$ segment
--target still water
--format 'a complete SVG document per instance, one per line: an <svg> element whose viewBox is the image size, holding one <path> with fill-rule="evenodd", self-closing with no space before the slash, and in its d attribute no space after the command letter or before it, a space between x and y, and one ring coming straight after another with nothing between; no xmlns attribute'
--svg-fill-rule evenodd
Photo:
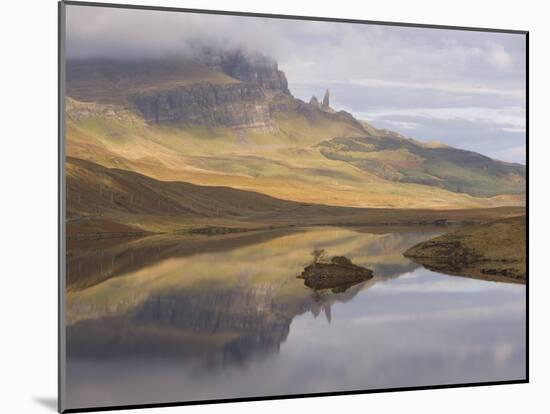
<svg viewBox="0 0 550 414"><path fill-rule="evenodd" d="M216 237L172 238L152 237L114 245L89 245L72 250L68 258L67 324L67 408L72 408L277 395L523 379L525 375L525 286L477 280L431 272L401 256L407 248L438 233L427 231L382 230L321 227L291 232L277 231ZM374 271L375 278L339 293L311 291L296 277L311 259L310 252L316 248L324 248L330 256L343 255Z"/></svg>

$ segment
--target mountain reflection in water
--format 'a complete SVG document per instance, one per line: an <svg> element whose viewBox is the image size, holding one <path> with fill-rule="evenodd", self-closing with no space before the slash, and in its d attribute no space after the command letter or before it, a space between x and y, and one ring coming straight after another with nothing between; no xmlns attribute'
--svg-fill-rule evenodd
<svg viewBox="0 0 550 414"><path fill-rule="evenodd" d="M197 236L176 238L154 237L114 244L70 246L66 303L67 341L67 386L69 407L147 403L325 391L382 386L389 387L422 385L419 381L456 382L452 366L441 361L436 374L413 377L403 376L403 384L379 377L368 381L359 374L352 380L337 373L347 368L360 341L372 341L370 329L348 323L373 316L394 319L393 312L408 305L422 314L427 310L440 311L441 303L417 300L427 292L403 289L397 277L406 275L405 281L417 274L426 274L436 282L424 284L427 291L448 278L421 269L401 254L410 246L434 236L434 232L402 232L370 233L366 230L320 227L296 231L275 231L214 237ZM346 255L355 263L373 270L375 277L339 293L328 291L315 292L303 285L303 280L297 279L314 248L323 248L332 255ZM502 306L501 295L512 295L514 299L512 317L515 322L504 342L508 344L517 335L511 351L515 362L502 372L522 374L522 364L517 361L521 352L521 325L516 321L522 318L521 286L499 289L494 283L484 305ZM256 378L272 361L283 367L292 362L292 367L279 375L287 375L300 365L306 380L287 383L271 368L272 380ZM460 278L455 278L460 302L471 303L489 282L468 281L466 292ZM462 381L495 380L496 372L473 372ZM295 356L284 354L283 346L289 350L299 344L300 349L307 347L307 358L295 360ZM395 355L396 359L405 358L408 364L431 358L428 353L415 354L411 348L409 356ZM344 320L331 323L335 307L350 314ZM384 360L383 347L363 350ZM361 307L351 306L357 301L363 301L372 289L372 299ZM471 329L458 319L455 329ZM356 361L356 371L370 370ZM340 340L322 339L331 332ZM231 385L220 382L222 377L232 378ZM484 337L477 346L491 346ZM319 314L324 314L324 325L319 325ZM397 368L387 363L388 374ZM411 313L413 325L421 321ZM376 308L382 298L385 307ZM312 336L303 338L313 328ZM325 370L332 366L330 376Z"/></svg>

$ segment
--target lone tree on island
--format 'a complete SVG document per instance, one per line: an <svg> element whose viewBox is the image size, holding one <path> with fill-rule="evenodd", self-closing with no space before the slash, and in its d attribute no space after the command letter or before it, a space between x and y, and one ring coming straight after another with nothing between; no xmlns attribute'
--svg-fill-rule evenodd
<svg viewBox="0 0 550 414"><path fill-rule="evenodd" d="M325 260L327 255L325 250L323 249L314 249L311 254L312 254L313 258L313 263L315 264Z"/></svg>

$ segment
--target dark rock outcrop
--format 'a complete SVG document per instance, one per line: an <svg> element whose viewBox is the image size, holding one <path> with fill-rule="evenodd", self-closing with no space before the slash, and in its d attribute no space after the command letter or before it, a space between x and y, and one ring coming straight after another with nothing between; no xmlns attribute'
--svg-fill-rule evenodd
<svg viewBox="0 0 550 414"><path fill-rule="evenodd" d="M318 99L315 95L310 99L309 103L309 107L312 108L319 110L325 113L336 113L336 111L330 107L330 93L328 89L327 89L321 102ZM339 111L343 113L345 112L343 111ZM356 120L352 117L354 121Z"/></svg>
<svg viewBox="0 0 550 414"><path fill-rule="evenodd" d="M275 99L292 100L286 77L273 59L259 54L246 54L240 50L230 51L206 51L192 57L157 60L117 60L95 59L68 61L67 66L67 95L79 102L98 102L102 104L117 105L117 112L138 110L148 123L179 122L191 125L222 126L272 133L277 131L270 110L270 103Z"/></svg>
<svg viewBox="0 0 550 414"><path fill-rule="evenodd" d="M272 133L278 131L271 115L270 104L274 97L281 97L285 99L292 99L285 74L279 69L276 61L262 54L248 54L240 50L227 51L213 50L204 50L196 57L199 63L210 70L223 73L239 81L231 84L220 84L200 83L145 95L136 96L133 102L148 122L181 122L189 124L215 126L226 126L235 129L248 129L260 132Z"/></svg>
<svg viewBox="0 0 550 414"><path fill-rule="evenodd" d="M199 57L199 61L210 69L220 71L240 81L253 84L261 87L266 94L272 94L281 93L285 95L291 96L286 77L283 71L279 70L277 62L271 58L257 53L246 53L240 50L225 51L213 50L204 50Z"/></svg>
<svg viewBox="0 0 550 414"><path fill-rule="evenodd" d="M526 223L525 216L520 216L469 226L420 243L408 249L403 255L431 270L447 274L486 280L516 283L526 283L527 274L526 261Z"/></svg>
<svg viewBox="0 0 550 414"><path fill-rule="evenodd" d="M320 104L316 96L312 96L312 97L309 102L310 105L313 105L317 107L320 107Z"/></svg>
<svg viewBox="0 0 550 414"><path fill-rule="evenodd" d="M308 104L293 97L289 90L286 77L275 60L262 54L240 50L228 50L203 48L190 56L165 59L134 60L100 59L72 60L67 62L67 96L73 99L71 106L72 115L78 118L94 116L98 114L121 119L140 114L147 123L162 123L169 122L203 126L221 126L239 130L249 130L266 133L278 132L273 114L277 112L297 112L310 118L335 115L344 116L344 112L337 113L330 106L329 90L325 92L322 103L314 96ZM351 115L346 114L346 121L350 120L361 127Z"/></svg>
<svg viewBox="0 0 550 414"><path fill-rule="evenodd" d="M331 289L346 288L372 278L374 273L370 270L353 264L351 262L347 263L340 262L336 263L313 263L305 267L303 273L297 277L305 280L304 284L309 287L317 290L326 289Z"/></svg>
<svg viewBox="0 0 550 414"><path fill-rule="evenodd" d="M198 125L219 126L226 126L236 129L252 129L264 132L275 132L276 128L271 116L269 105L266 95L259 85L248 83L234 83L232 84L193 84L155 93L139 95L134 97L134 104L148 122L179 122Z"/></svg>
<svg viewBox="0 0 550 414"><path fill-rule="evenodd" d="M322 108L324 108L325 109L330 108L330 99L329 90L327 89L324 95L324 97L322 103Z"/></svg>

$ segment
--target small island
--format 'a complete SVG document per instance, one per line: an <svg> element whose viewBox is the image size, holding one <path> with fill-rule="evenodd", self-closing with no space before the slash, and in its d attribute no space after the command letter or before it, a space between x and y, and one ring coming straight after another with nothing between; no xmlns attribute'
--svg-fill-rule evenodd
<svg viewBox="0 0 550 414"><path fill-rule="evenodd" d="M335 292L342 292L354 285L373 278L373 272L369 269L353 264L350 259L344 256L334 256L330 261L326 259L326 252L322 249L312 251L313 259L311 264L307 265L302 273L298 278L304 279L304 284L309 287L316 290L331 289Z"/></svg>
<svg viewBox="0 0 550 414"><path fill-rule="evenodd" d="M420 243L407 250L403 255L431 270L451 275L457 275L486 280L516 283L526 283L526 216L518 216L470 226Z"/></svg>

